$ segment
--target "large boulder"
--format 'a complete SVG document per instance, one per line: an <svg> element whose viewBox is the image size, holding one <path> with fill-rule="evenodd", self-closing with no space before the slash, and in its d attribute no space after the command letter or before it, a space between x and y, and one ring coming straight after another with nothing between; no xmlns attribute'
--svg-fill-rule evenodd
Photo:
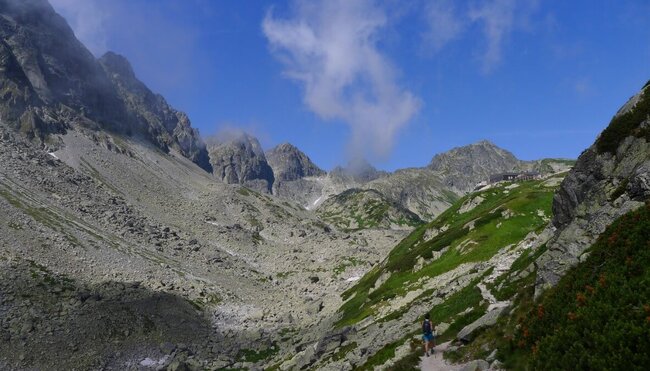
<svg viewBox="0 0 650 371"><path fill-rule="evenodd" d="M494 326L501 315L507 314L510 307L506 306L496 308L489 312L485 314L477 320L470 324L464 327L457 335L457 339L466 342L470 342L475 336L478 331L488 327Z"/></svg>

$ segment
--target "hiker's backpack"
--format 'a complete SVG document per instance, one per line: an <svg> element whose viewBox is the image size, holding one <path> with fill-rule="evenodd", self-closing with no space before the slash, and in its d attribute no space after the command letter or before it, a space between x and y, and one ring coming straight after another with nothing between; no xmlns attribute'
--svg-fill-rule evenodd
<svg viewBox="0 0 650 371"><path fill-rule="evenodd" d="M432 333L431 321L424 320L422 328L425 334L429 334Z"/></svg>

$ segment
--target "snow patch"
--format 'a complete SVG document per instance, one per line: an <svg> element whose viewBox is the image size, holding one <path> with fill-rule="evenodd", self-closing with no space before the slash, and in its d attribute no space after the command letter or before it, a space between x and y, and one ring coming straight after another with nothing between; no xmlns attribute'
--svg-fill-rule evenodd
<svg viewBox="0 0 650 371"><path fill-rule="evenodd" d="M47 154L49 154L49 155L58 160L59 160L59 157L53 152L51 152Z"/></svg>
<svg viewBox="0 0 650 371"><path fill-rule="evenodd" d="M164 357L157 361L148 357L143 360L140 362L140 366L148 367L152 368L157 366L161 366L167 363L169 356L170 355L165 355Z"/></svg>
<svg viewBox="0 0 650 371"><path fill-rule="evenodd" d="M306 207L307 210L312 210L317 206L318 206L321 201L322 200L324 196L321 195L321 196L316 199L311 205Z"/></svg>
<svg viewBox="0 0 650 371"><path fill-rule="evenodd" d="M357 281L362 277L358 276L354 276L352 277L351 277L347 279L346 278L346 282L353 282Z"/></svg>

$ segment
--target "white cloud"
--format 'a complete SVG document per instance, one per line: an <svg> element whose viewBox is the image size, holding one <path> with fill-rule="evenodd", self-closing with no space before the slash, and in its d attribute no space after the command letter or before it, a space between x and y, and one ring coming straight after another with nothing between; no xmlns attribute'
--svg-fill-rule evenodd
<svg viewBox="0 0 650 371"><path fill-rule="evenodd" d="M468 14L471 21L482 23L487 44L485 52L483 56L483 70L486 74L490 72L501 62L502 56L502 50L504 41L515 29L526 29L529 25L529 19L531 15L537 7L537 0L492 0L483 2L470 8Z"/></svg>
<svg viewBox="0 0 650 371"><path fill-rule="evenodd" d="M475 22L482 22L487 44L483 60L483 68L484 72L490 72L501 60L503 38L510 33L514 25L514 15L516 4L516 0L496 0L489 2L484 2L478 7L471 8L469 12L470 19Z"/></svg>
<svg viewBox="0 0 650 371"><path fill-rule="evenodd" d="M481 56L482 69L484 73L490 73L501 63L503 56L503 48L509 36L515 32L530 29L531 17L538 7L538 0L484 0L468 3L449 0L430 0L425 6L424 15L428 28L423 37L425 44L436 53L452 42L474 31L471 25L479 25L485 41L485 46Z"/></svg>
<svg viewBox="0 0 650 371"><path fill-rule="evenodd" d="M286 75L304 84L304 101L311 110L324 119L340 119L350 124L352 134L351 147L355 155L386 156L390 151L398 131L407 124L420 108L420 102L418 98L398 85L395 69L377 47L380 32L386 25L388 20L384 11L371 0L322 0L314 2L299 1L295 5L293 18L279 20L270 11L262 22L263 31L275 53L286 67Z"/></svg>
<svg viewBox="0 0 650 371"><path fill-rule="evenodd" d="M425 14L428 26L428 29L424 36L427 43L431 45L434 52L438 52L447 44L460 36L465 26L465 20L456 8L457 2L450 0L431 0L426 7Z"/></svg>

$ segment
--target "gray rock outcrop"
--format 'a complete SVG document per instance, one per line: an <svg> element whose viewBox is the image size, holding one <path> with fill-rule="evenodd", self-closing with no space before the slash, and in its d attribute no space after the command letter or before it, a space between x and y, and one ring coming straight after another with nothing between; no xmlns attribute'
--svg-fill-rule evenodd
<svg viewBox="0 0 650 371"><path fill-rule="evenodd" d="M457 339L466 342L470 342L475 336L476 332L482 329L493 326L495 325L499 317L507 313L509 309L508 305L494 309L485 314L481 317L472 323L464 327L457 335Z"/></svg>
<svg viewBox="0 0 650 371"><path fill-rule="evenodd" d="M324 176L326 173L312 162L308 156L291 144L287 143L283 143L266 152L265 155L267 160L273 171L276 182L293 181L306 177L317 176Z"/></svg>
<svg viewBox="0 0 650 371"><path fill-rule="evenodd" d="M223 142L216 142L209 145L209 154L214 176L218 179L229 184L242 184L259 191L270 193L274 182L274 174L266 159L265 155L257 139L244 133Z"/></svg>
<svg viewBox="0 0 650 371"><path fill-rule="evenodd" d="M490 365L487 361L483 360L473 360L463 366L460 370L461 371L481 371L490 369Z"/></svg>
<svg viewBox="0 0 650 371"><path fill-rule="evenodd" d="M615 153L602 150L603 140L612 140L611 133L602 134L593 145L581 154L572 170L563 181L553 200L553 225L557 228L557 232L548 244L548 251L541 255L536 264L538 268L536 284L536 296L545 289L556 284L568 269L577 264L599 235L618 217L641 206L650 196L650 144L647 136L638 135L647 129L650 122L647 111L640 115L641 119L636 125L636 129L628 135L620 134L614 143ZM624 105L614 118L610 126L615 125L618 118L633 110L647 108L650 97L650 89L646 86L643 90Z"/></svg>

